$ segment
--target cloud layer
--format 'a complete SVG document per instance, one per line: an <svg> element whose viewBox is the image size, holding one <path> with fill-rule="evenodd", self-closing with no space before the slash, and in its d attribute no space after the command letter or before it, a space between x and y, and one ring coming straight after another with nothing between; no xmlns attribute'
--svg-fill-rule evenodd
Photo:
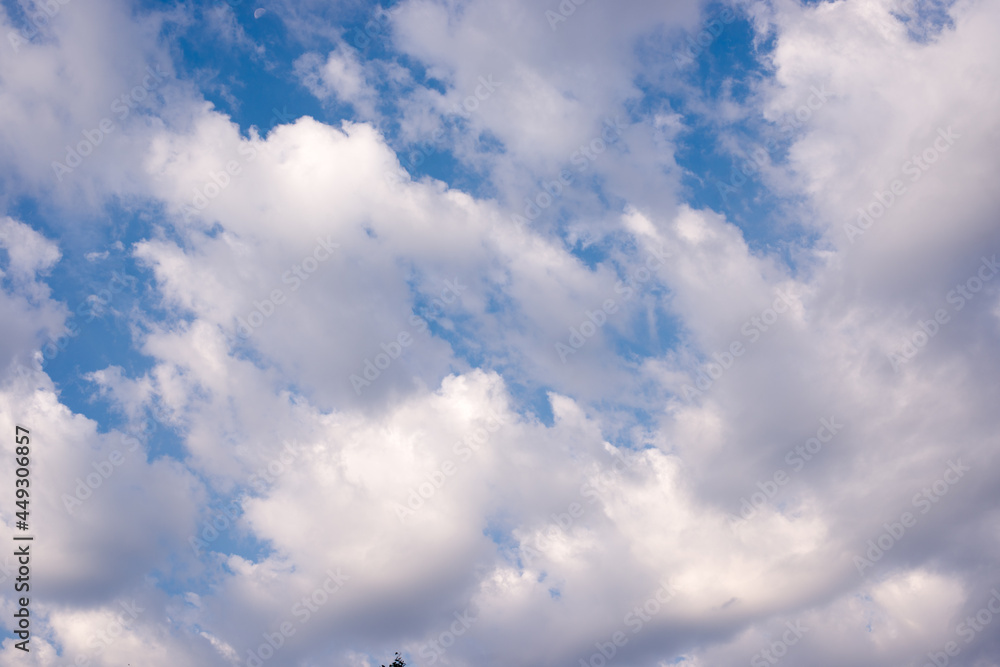
<svg viewBox="0 0 1000 667"><path fill-rule="evenodd" d="M256 18L250 5L63 4L35 27L42 5L5 8L0 62L2 350L0 429L30 428L33 550L31 653L4 638L0 665L383 665L396 650L412 665L850 665L999 664L997 388L1000 317L996 175L1000 145L996 3L746 2L725 6L405 0L388 8L277 2ZM3 561L5 627L12 634L14 559ZM6 492L2 520L16 533L13 491ZM0 468L14 480L14 438Z"/></svg>

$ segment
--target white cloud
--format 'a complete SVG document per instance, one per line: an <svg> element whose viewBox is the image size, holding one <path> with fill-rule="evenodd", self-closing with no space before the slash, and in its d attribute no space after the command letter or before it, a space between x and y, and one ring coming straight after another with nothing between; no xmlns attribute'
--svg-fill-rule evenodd
<svg viewBox="0 0 1000 667"><path fill-rule="evenodd" d="M359 61L356 52L347 44L340 44L337 49L329 53L325 62L318 54L310 53L299 58L295 64L295 69L303 84L316 96L321 99L335 98L354 106L362 118L374 117L377 94L370 80L371 76Z"/></svg>

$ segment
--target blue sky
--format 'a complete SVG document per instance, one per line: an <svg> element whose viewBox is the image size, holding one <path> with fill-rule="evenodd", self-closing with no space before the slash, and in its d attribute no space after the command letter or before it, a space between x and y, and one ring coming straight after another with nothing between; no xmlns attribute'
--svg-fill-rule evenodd
<svg viewBox="0 0 1000 667"><path fill-rule="evenodd" d="M28 653L11 622L17 602L4 569L2 665L384 665L398 650L409 665L921 665L943 652L965 665L996 666L997 504L996 342L1000 333L997 201L996 3L907 0L566 3L407 0L392 2L4 2L0 11L0 307L3 332L0 420L32 431L33 625ZM12 491L0 508L5 526L17 533ZM3 467L14 478L13 437Z"/></svg>

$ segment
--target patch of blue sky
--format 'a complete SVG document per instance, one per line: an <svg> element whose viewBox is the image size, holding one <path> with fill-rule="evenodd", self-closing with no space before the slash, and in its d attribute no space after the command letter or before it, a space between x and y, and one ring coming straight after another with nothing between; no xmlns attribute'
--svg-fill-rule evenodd
<svg viewBox="0 0 1000 667"><path fill-rule="evenodd" d="M636 81L645 96L635 107L634 112L648 114L680 114L683 128L676 139L676 162L684 170L682 195L692 207L709 209L725 215L728 220L739 227L752 249L773 251L801 242L804 230L792 214L799 202L787 201L771 190L761 176L759 164L750 157L776 133L777 127L754 114L723 122L717 109L724 103L745 104L753 99L760 84L771 76L767 60L777 37L772 34L760 40L747 17L737 14L707 46L684 51L691 46L686 34L678 37L652 37L638 45L639 56L647 66L647 72ZM771 163L782 162L788 142L777 146L767 158ZM721 13L719 6L711 6L705 10L703 25Z"/></svg>
<svg viewBox="0 0 1000 667"><path fill-rule="evenodd" d="M264 370L275 368L275 362L258 351L253 341L253 337L259 329L255 329L248 339L244 339L241 337L234 337L231 342L232 347L231 354L235 360L246 361L253 364L259 369ZM261 328L269 326L266 320L261 326Z"/></svg>
<svg viewBox="0 0 1000 667"><path fill-rule="evenodd" d="M890 13L906 27L909 38L915 42L923 44L932 43L945 29L954 29L955 25L950 13L950 8L955 4L955 0L898 0Z"/></svg>
<svg viewBox="0 0 1000 667"><path fill-rule="evenodd" d="M442 303L439 299L433 298L421 293L413 293L413 313L426 322L429 334L448 343L455 357L469 367L487 370L500 370L494 362L493 354L483 343L480 321L474 316L463 311L459 303L451 305ZM451 372L464 372L466 368L458 367L450 368Z"/></svg>
<svg viewBox="0 0 1000 667"><path fill-rule="evenodd" d="M603 189L604 178L595 175L591 181L592 187L584 190L578 200L555 200L553 205L543 211L531 224L537 230L548 230L562 241L566 250L593 271L598 265L607 264L612 258L616 245L623 242L618 231L610 227L602 229L585 223L595 219L610 220L620 215L625 209L628 202L620 197L608 193Z"/></svg>
<svg viewBox="0 0 1000 667"><path fill-rule="evenodd" d="M61 402L73 411L96 421L101 432L128 428L127 420L110 401L101 397L97 386L85 378L87 374L113 366L121 367L127 378L141 377L152 368L152 360L136 350L132 327L145 319L160 320L166 315L160 308L152 273L130 255L131 244L151 235L153 224L149 211L128 210L114 202L106 206L106 216L99 221L68 221L65 214L42 207L35 200L23 199L11 208L11 215L50 239L57 238L62 257L44 278L52 291L52 299L64 303L69 312L67 323L73 333L52 341L43 341L42 369L51 377L59 393ZM150 460L165 456L183 460L182 443L176 432L163 425L144 438Z"/></svg>
<svg viewBox="0 0 1000 667"><path fill-rule="evenodd" d="M409 141L402 139L399 124L393 119L403 117L405 97L398 93L406 93L418 88L427 88L443 95L448 94L448 83L430 76L424 64L408 55L393 51L387 31L384 37L372 40L372 45L358 51L363 59L391 62L406 69L413 81L405 86L398 84L391 86L383 84L378 87L379 107L386 119L377 125L388 143L397 153L401 164L416 181L428 176L479 198L496 196L496 188L490 184L485 173L477 171L469 163L458 160L447 141L472 130L473 124L457 113L449 113L458 109L447 110L442 121L445 139L435 142L430 141L430 137ZM377 27L388 28L385 21L377 18L382 12L374 11L367 15L369 22L347 24L345 32L349 43L359 42L361 36L378 36ZM501 154L506 150L499 138L487 131L481 131L474 138L474 151L478 154Z"/></svg>
<svg viewBox="0 0 1000 667"><path fill-rule="evenodd" d="M443 145L417 144L407 144L396 142L395 149L401 164L415 182L427 177L446 183L449 188L460 190L478 198L487 198L496 196L496 189L489 182L484 173L477 171L458 159L453 152Z"/></svg>
<svg viewBox="0 0 1000 667"><path fill-rule="evenodd" d="M553 390L528 363L515 352L487 348L480 344L473 330L439 336L449 342L456 357L473 367L496 372L504 378L514 411L522 416L535 419L549 428L554 424L554 415L548 393ZM465 370L456 367L451 370L456 373Z"/></svg>
<svg viewBox="0 0 1000 667"><path fill-rule="evenodd" d="M551 391L567 394L565 388L559 389L544 382L530 367L526 367L523 358L494 358L490 368L502 375L510 397L512 410L530 421L535 420L548 428L554 425L554 414L549 396Z"/></svg>
<svg viewBox="0 0 1000 667"><path fill-rule="evenodd" d="M593 271L608 258L608 252L601 247L602 243L587 243L582 240L577 240L575 244L570 248L570 253L582 261Z"/></svg>
<svg viewBox="0 0 1000 667"><path fill-rule="evenodd" d="M162 35L174 45L173 63L180 78L198 83L203 95L238 125L243 136L248 136L250 127L255 125L263 136L276 125L287 123L306 115L330 121L333 111L343 111L341 118L347 118L346 109L326 109L299 81L293 70L294 60L303 53L302 48L292 40L277 17L266 13L259 19L253 19L253 6L247 2L233 8L239 24L251 39L264 46L265 52L261 56L249 48L227 42L211 32L212 27L204 20L182 28L166 22ZM207 12L220 3L207 2L194 4L196 11ZM159 1L149 5L160 6Z"/></svg>
<svg viewBox="0 0 1000 667"><path fill-rule="evenodd" d="M607 298L614 300L620 310L607 315L607 324L601 327L612 349L618 357L629 363L640 363L643 359L660 357L676 347L681 338L676 319L658 305L668 296L669 290L657 280L655 268L651 271L644 265L645 259L639 255L629 239L607 237L598 242L586 246L581 240L570 251L594 271L599 264L614 269L617 276L615 283L608 283ZM641 309L633 309L636 298L644 305ZM593 310L599 310L604 303L595 301Z"/></svg>
<svg viewBox="0 0 1000 667"><path fill-rule="evenodd" d="M520 414L533 417L544 426L551 428L555 423L553 409L548 395L552 388L548 386L535 383L524 383L514 380L506 379L508 389L513 402L514 410Z"/></svg>
<svg viewBox="0 0 1000 667"><path fill-rule="evenodd" d="M526 417L536 419L541 423L550 427L554 424L554 414L547 393L554 388L541 382L537 376L530 373L524 366L522 360L509 357L510 350L503 356L495 356L486 357L479 349L474 356L463 352L463 343L456 348L453 344L453 350L471 365L475 361L482 361L484 365L479 368L502 373L512 401L513 410ZM518 326L515 309L515 300L501 289L492 289L487 293L485 312L497 317L498 325L508 330ZM466 334L473 335L473 331Z"/></svg>
<svg viewBox="0 0 1000 667"><path fill-rule="evenodd" d="M427 322L430 334L448 343L455 357L470 367L502 374L510 392L514 410L521 415L533 416L544 424L551 426L554 418L547 394L549 387L541 384L519 358L512 358L509 350L501 352L485 346L482 341L489 340L482 334L480 321L470 315L461 313L460 304L446 309L440 304L435 305L435 299L416 290L417 281L412 277L409 281L413 303L413 313ZM499 290L491 290L487 296L487 312L497 315L503 327L517 326L512 320L517 315L511 312L512 299ZM463 368L453 367L450 372L463 372Z"/></svg>
<svg viewBox="0 0 1000 667"><path fill-rule="evenodd" d="M410 142L402 140L398 122L405 100L403 93L416 87L425 87L445 94L447 84L431 77L422 63L393 49L387 12L394 3L386 3L383 10L376 3L363 8L335 10L338 39L314 35L306 45L289 35L280 17L270 11L254 19L255 3L235 1L230 3L239 24L251 40L266 47L264 55L258 55L252 49L227 43L211 33L211 28L203 22L181 28L168 24L163 30L175 45L174 64L182 78L200 83L201 93L239 126L244 137L254 125L264 137L275 125L293 122L300 117L309 116L336 127L346 120L360 120L353 105L336 99L319 100L302 84L294 70L294 62L307 51L316 52L323 58L339 44L346 44L356 51L361 63L394 64L405 68L413 79L411 84L379 82L376 87L378 95L375 105L383 118L375 124L388 143L397 153L403 167L416 179L429 176L478 197L491 197L496 193L485 177L457 159L444 141L433 145L420 141ZM485 132L476 138L477 151L481 153L503 152L504 148L497 138ZM197 11L206 12L218 6L218 2L199 2L194 5ZM465 131L464 122L452 115L448 122L456 132ZM163 2L146 2L148 8L162 7Z"/></svg>
<svg viewBox="0 0 1000 667"><path fill-rule="evenodd" d="M680 341L679 326L677 319L661 308L646 304L629 316L622 317L621 311L609 318L610 324L604 326L604 333L616 354L625 361L636 363L648 358L659 358L675 348Z"/></svg>
<svg viewBox="0 0 1000 667"><path fill-rule="evenodd" d="M523 568L525 564L520 557L520 551L521 541L515 537L512 532L515 527L522 524L523 521L506 515L494 514L487 517L486 526L482 531L483 535L497 545L497 553L502 555L510 562L514 563ZM547 575L543 570L539 581L543 581ZM545 519L544 515L538 517L539 522ZM523 523L532 524L530 520Z"/></svg>
<svg viewBox="0 0 1000 667"><path fill-rule="evenodd" d="M258 539L253 533L242 528L240 522L243 515L240 497L234 495L226 496L212 494L207 500L204 513L196 523L193 543L189 540L187 553L205 562L212 562L210 553L215 552L228 555L236 555L251 561L259 561L275 554L276 550L270 541ZM177 571L173 577L165 577L165 583L172 581L189 583L191 578ZM210 576L207 572L199 577Z"/></svg>
<svg viewBox="0 0 1000 667"><path fill-rule="evenodd" d="M662 414L662 397L651 381L647 387L641 387L645 393L631 397L631 401L606 400L596 403L593 407L601 413L602 437L616 447L624 450L639 451L652 446L649 434L656 432L659 426L659 419ZM646 404L636 404L641 401Z"/></svg>
<svg viewBox="0 0 1000 667"><path fill-rule="evenodd" d="M477 334L479 327L475 326L479 321L474 316L460 312L454 312L442 317L427 320L430 332L436 337L442 339L450 345L455 356L474 368L480 368L489 369L493 367L490 363L491 355L489 349L480 342L480 338Z"/></svg>
<svg viewBox="0 0 1000 667"><path fill-rule="evenodd" d="M488 314L502 314L508 311L515 303L513 298L501 289L495 288L489 290L485 297L485 303L484 312ZM509 279L509 272L505 275Z"/></svg>

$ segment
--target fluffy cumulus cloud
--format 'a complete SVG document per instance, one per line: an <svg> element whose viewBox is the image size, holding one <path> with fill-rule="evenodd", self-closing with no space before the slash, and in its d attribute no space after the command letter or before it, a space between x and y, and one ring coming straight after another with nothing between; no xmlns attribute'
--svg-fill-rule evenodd
<svg viewBox="0 0 1000 667"><path fill-rule="evenodd" d="M402 0L394 3L188 3L8 2L0 12L0 311L0 423L4 436L2 521L10 543L0 563L4 633L0 664L45 667L123 665L384 665L398 651L407 665L999 666L1000 600L997 413L1000 325L999 163L1000 7L984 0L944 2L749 0L726 4Z"/></svg>

